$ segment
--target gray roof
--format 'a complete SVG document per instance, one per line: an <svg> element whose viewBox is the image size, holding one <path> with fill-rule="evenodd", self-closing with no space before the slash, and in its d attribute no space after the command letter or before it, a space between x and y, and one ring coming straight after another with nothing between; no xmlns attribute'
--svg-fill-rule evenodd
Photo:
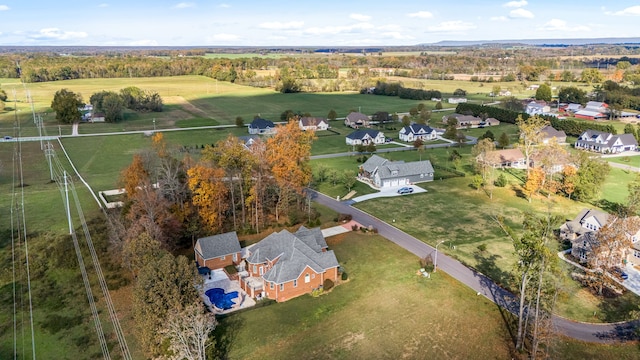
<svg viewBox="0 0 640 360"><path fill-rule="evenodd" d="M618 139L620 140L623 145L638 145L637 141L632 134L627 134L613 135L610 133L588 129L582 134L578 140L579 143L580 141L587 142L595 142L597 137L600 135L605 143L602 143L603 147L612 147ZM580 138L586 139L581 141Z"/></svg>
<svg viewBox="0 0 640 360"><path fill-rule="evenodd" d="M354 123L358 121L368 122L370 120L368 116L359 112L351 112L346 116L346 120L347 120Z"/></svg>
<svg viewBox="0 0 640 360"><path fill-rule="evenodd" d="M359 129L347 135L346 137L350 139L362 139L367 135L368 135L372 138L376 138L380 132L380 131L372 129Z"/></svg>
<svg viewBox="0 0 640 360"><path fill-rule="evenodd" d="M427 174L435 172L429 160L422 160L424 161L408 162L407 163L401 162L390 162L383 165L378 168L378 172L380 179L385 179L401 177L405 177L422 174ZM393 171L398 171L394 175Z"/></svg>
<svg viewBox="0 0 640 360"><path fill-rule="evenodd" d="M372 173L377 168L390 161L377 155L373 154L370 158L365 161L361 167L365 172Z"/></svg>
<svg viewBox="0 0 640 360"><path fill-rule="evenodd" d="M543 127L540 131L543 135L544 138L549 138L549 139L554 137L557 138L566 138L566 134L565 132L561 130L557 130L548 124L547 126Z"/></svg>
<svg viewBox="0 0 640 360"><path fill-rule="evenodd" d="M256 244L251 249L251 254L247 259L248 262L254 264L265 263L269 261L277 261L263 276L264 280L280 284L297 279L307 266L317 273L322 273L328 269L339 266L337 260L333 251L322 251L323 244L318 244L316 237L316 229L308 229L304 228L297 231L297 236L286 230L271 234Z"/></svg>
<svg viewBox="0 0 640 360"><path fill-rule="evenodd" d="M598 210L592 209L583 209L576 217L574 220L582 225L586 219L586 218L591 217L595 217L599 224L602 226L606 225L609 219L609 214Z"/></svg>
<svg viewBox="0 0 640 360"><path fill-rule="evenodd" d="M240 245L236 232L235 231L197 239L195 247L195 251L201 255L203 259L210 259L228 255L242 251Z"/></svg>
<svg viewBox="0 0 640 360"><path fill-rule="evenodd" d="M414 123L410 125L403 128L405 134L413 133L414 134L418 134L422 132L422 133L426 134L430 134L435 130L430 127L427 125Z"/></svg>
<svg viewBox="0 0 640 360"><path fill-rule="evenodd" d="M310 247L316 251L320 251L323 249L329 248L320 228L319 227L308 229L302 225L296 232L295 235L306 244Z"/></svg>

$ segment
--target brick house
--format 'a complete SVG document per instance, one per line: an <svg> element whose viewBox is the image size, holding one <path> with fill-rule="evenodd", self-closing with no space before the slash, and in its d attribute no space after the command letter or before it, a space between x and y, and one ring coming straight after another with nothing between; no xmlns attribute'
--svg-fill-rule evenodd
<svg viewBox="0 0 640 360"><path fill-rule="evenodd" d="M329 279L335 283L338 279L338 262L333 251L328 249L326 242L320 228L307 229L303 225L294 233L284 230L273 233L249 248L246 263L247 274L241 278L241 286L250 296L255 297L261 296L281 302L299 296L310 293L315 289L322 288L325 280Z"/></svg>
<svg viewBox="0 0 640 360"><path fill-rule="evenodd" d="M197 263L199 267L206 267L211 270L223 268L229 265L237 265L242 261L240 244L235 231L222 234L215 235L198 239L194 247L195 257Z"/></svg>

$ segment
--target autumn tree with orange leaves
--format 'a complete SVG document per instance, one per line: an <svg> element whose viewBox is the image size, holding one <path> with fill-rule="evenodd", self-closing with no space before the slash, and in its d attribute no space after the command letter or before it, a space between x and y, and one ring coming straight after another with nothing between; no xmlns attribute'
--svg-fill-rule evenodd
<svg viewBox="0 0 640 360"><path fill-rule="evenodd" d="M311 131L302 131L299 127L298 123L294 121L290 121L285 126L278 126L276 134L267 140L266 144L267 154L267 160L269 164L273 175L278 186L278 198L275 211L276 221L279 221L280 210L288 211L293 195L302 195L304 187L308 186L312 178L312 173L309 161L312 143L315 138L315 132Z"/></svg>
<svg viewBox="0 0 640 360"><path fill-rule="evenodd" d="M192 201L197 209L201 219L208 230L214 233L219 232L223 227L224 218L223 214L228 208L228 202L227 200L228 190L223 181L225 174L224 169L198 164L193 166L187 171L188 179L188 186L192 194Z"/></svg>
<svg viewBox="0 0 640 360"><path fill-rule="evenodd" d="M143 159L141 155L137 154L133 156L133 162L121 172L120 183L125 192L125 197L129 200L133 198L138 188L150 184L149 173L147 169L145 168Z"/></svg>

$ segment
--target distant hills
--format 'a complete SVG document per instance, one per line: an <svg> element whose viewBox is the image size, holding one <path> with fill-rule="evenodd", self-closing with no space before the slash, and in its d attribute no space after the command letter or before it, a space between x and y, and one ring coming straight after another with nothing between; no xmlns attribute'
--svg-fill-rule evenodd
<svg viewBox="0 0 640 360"><path fill-rule="evenodd" d="M630 38L594 38L572 39L524 39L502 40L488 40L460 41L448 40L440 41L435 43L419 44L423 46L436 46L449 47L493 45L518 45L541 46L572 46L595 45L609 44L612 45L632 45L630 44L640 45L640 37L632 37Z"/></svg>

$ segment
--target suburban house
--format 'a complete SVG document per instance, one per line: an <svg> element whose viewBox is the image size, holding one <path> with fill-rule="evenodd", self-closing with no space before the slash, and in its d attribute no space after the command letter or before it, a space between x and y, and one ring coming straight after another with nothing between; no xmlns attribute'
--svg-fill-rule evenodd
<svg viewBox="0 0 640 360"><path fill-rule="evenodd" d="M407 142L412 142L418 139L425 141L434 140L437 138L436 130L426 125L414 123L408 126L403 127L399 132L399 140Z"/></svg>
<svg viewBox="0 0 640 360"><path fill-rule="evenodd" d="M447 115L443 116L442 123L446 124L449 118L450 117L454 117L457 119L457 123L456 127L459 128L474 127L495 126L499 125L500 121L494 118L488 118L484 120L482 118L471 115L465 115L454 113L455 114Z"/></svg>
<svg viewBox="0 0 640 360"><path fill-rule="evenodd" d="M412 162L396 161L391 161L383 158L377 155L372 155L365 163L360 166L359 171L358 178L371 184L379 188L383 188L403 186L422 182L433 181L434 175L434 171L432 165L429 160Z"/></svg>
<svg viewBox="0 0 640 360"><path fill-rule="evenodd" d="M571 255L583 262L589 261L589 255L594 247L598 245L597 232L604 226L611 222L630 221L637 223L637 218L622 219L613 217L604 212L592 209L584 209L578 214L574 220L567 221L560 228L560 237L571 242ZM628 231L626 234L632 245L628 248L624 248L612 254L612 259L608 260L611 265L618 265L626 261L630 262L635 265L640 264L640 245L638 241L640 238L640 228L635 224L627 224L632 230Z"/></svg>
<svg viewBox="0 0 640 360"><path fill-rule="evenodd" d="M536 90L541 86L537 84L533 84L531 85L526 89L531 90Z"/></svg>
<svg viewBox="0 0 640 360"><path fill-rule="evenodd" d="M246 267L246 272L241 275L241 287L252 297L264 297L281 302L323 288L325 280L337 281L339 264L333 251L328 249L326 242L320 228L307 229L303 225L293 234L287 230L273 233L257 243L247 248Z"/></svg>
<svg viewBox="0 0 640 360"><path fill-rule="evenodd" d="M273 122L269 120L266 120L261 118L257 118L250 123L248 127L249 134L272 134L277 131L275 126Z"/></svg>
<svg viewBox="0 0 640 360"><path fill-rule="evenodd" d="M631 134L614 135L610 133L592 130L587 130L579 136L575 144L575 148L602 153L619 153L625 151L635 151L638 145L636 138Z"/></svg>
<svg viewBox="0 0 640 360"><path fill-rule="evenodd" d="M540 132L542 135L542 143L547 144L553 139L555 138L557 143L561 144L566 142L566 134L565 132L561 130L559 131L549 125L546 125L546 126L542 128Z"/></svg>
<svg viewBox="0 0 640 360"><path fill-rule="evenodd" d="M241 247L235 231L222 234L215 235L198 239L194 248L195 258L199 268L205 267L211 270L223 268L229 265L237 265L242 261L241 254Z"/></svg>
<svg viewBox="0 0 640 360"><path fill-rule="evenodd" d="M366 115L358 112L350 112L345 118L344 122L345 126L351 127L352 128L357 129L361 127L369 127L370 122L370 118Z"/></svg>
<svg viewBox="0 0 640 360"><path fill-rule="evenodd" d="M251 148L260 138L256 135L250 135L246 136L241 136L237 138L242 142L244 146L247 150L251 150Z"/></svg>
<svg viewBox="0 0 640 360"><path fill-rule="evenodd" d="M544 101L531 101L526 105L525 112L530 115L540 115L545 114L550 112L550 106Z"/></svg>
<svg viewBox="0 0 640 360"><path fill-rule="evenodd" d="M476 161L481 161L486 163L494 168L507 168L526 169L527 167L525 156L523 154L520 149L515 148L513 149L509 149L490 151L482 158L480 154L476 159Z"/></svg>
<svg viewBox="0 0 640 360"><path fill-rule="evenodd" d="M346 145L367 145L371 143L376 144L384 144L386 140L385 134L378 130L368 129L361 129L353 132L346 136Z"/></svg>
<svg viewBox="0 0 640 360"><path fill-rule="evenodd" d="M104 122L106 121L104 113L91 113L90 122Z"/></svg>
<svg viewBox="0 0 640 360"><path fill-rule="evenodd" d="M558 173L563 171L566 166L572 166L576 169L576 165L572 161L570 153L566 152L562 153L557 153L553 156L545 158L546 157L542 154L538 152L531 155L529 167L539 167L543 169L545 173L549 174L553 174Z"/></svg>
<svg viewBox="0 0 640 360"><path fill-rule="evenodd" d="M301 117L299 120L299 125L301 130L311 130L320 131L327 130L329 127L328 121L324 118L316 117Z"/></svg>
<svg viewBox="0 0 640 360"><path fill-rule="evenodd" d="M498 94L498 96L504 97L505 96L510 96L512 95L511 91L507 90L500 90Z"/></svg>

